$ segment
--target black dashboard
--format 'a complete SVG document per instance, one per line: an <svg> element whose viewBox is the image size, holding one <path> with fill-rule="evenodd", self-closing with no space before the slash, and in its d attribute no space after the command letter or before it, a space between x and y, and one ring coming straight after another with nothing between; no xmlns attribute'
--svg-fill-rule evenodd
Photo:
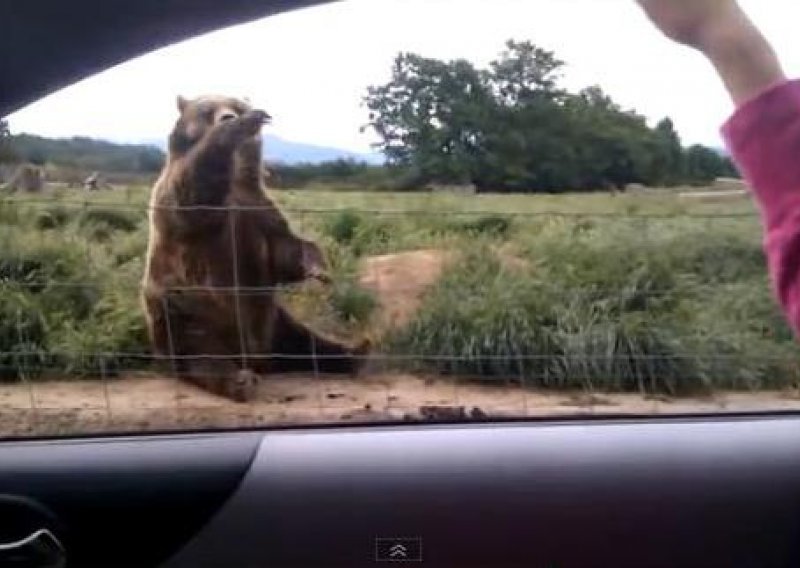
<svg viewBox="0 0 800 568"><path fill-rule="evenodd" d="M60 539L69 566L164 567L368 567L385 563L445 567L699 567L788 567L800 564L800 418L786 416L577 421L495 424L346 427L75 440L6 442L0 446L0 514L6 523L0 541L20 540L35 530L48 529ZM29 516L20 516L19 499L30 503Z"/></svg>

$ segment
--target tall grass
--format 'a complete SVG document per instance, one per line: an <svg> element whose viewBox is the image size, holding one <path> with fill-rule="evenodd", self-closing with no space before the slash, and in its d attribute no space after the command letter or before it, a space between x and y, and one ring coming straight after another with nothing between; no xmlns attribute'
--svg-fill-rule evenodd
<svg viewBox="0 0 800 568"><path fill-rule="evenodd" d="M649 224L645 231L635 220L618 219L588 226L582 221L548 223L518 237L528 269L505 267L492 248L470 246L430 294L417 318L409 327L394 334L389 343L393 352L420 354L413 362L415 367L488 380L516 380L531 386L684 394L720 388L749 389L794 385L798 378L798 350L769 293L757 230L745 222L720 227L677 218Z"/></svg>
<svg viewBox="0 0 800 568"><path fill-rule="evenodd" d="M147 353L143 320L139 309L137 284L141 276L141 255L132 255L118 263L119 247L130 246L125 236L137 233L136 240L140 242L145 238L143 215L120 213L111 208L65 206L43 198L41 204L6 201L0 207L11 220L0 227L0 329L0 375L4 380L45 377L55 374L61 377L79 377L111 375L122 368L141 367L147 360L137 355Z"/></svg>
<svg viewBox="0 0 800 568"><path fill-rule="evenodd" d="M372 331L378 304L376 298L359 286L359 267L363 257L422 248L448 249L458 253L440 281L425 296L421 310L407 327L391 331L383 340L382 351L405 368L548 388L684 393L720 388L772 388L796 384L800 368L797 348L768 291L757 217L747 202L703 203L690 208L672 195L624 197L601 196L464 196L288 191L275 193L298 231L320 243L327 253L336 284L332 287L308 286L281 294L297 315L319 330L347 338ZM77 193L0 201L0 379L109 376L133 369L148 369L148 348L138 296L147 236L144 190L133 189L77 197ZM509 253L519 262L507 263Z"/></svg>

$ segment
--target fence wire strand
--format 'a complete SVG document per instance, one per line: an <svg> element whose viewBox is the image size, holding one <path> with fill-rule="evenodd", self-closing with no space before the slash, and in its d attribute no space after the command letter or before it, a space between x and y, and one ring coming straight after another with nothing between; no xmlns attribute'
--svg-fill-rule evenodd
<svg viewBox="0 0 800 568"><path fill-rule="evenodd" d="M688 212L684 211L659 213L651 212L575 211L553 209L532 211L525 211L498 209L462 210L430 208L432 209L404 208L398 209L357 207L358 213L371 216L390 217L434 217L444 215L457 217L462 216L482 216L494 214L517 218L551 218L584 219L591 218L619 220L729 219L758 219L758 213L753 211L731 212ZM243 205L173 205L125 204L62 200L55 200L48 202L34 199L16 198L12 200L0 200L0 205L46 207L59 206L81 208L110 208L123 211L148 212L153 211L188 212L266 212L275 211L273 206ZM290 215L336 215L354 208L323 208L280 206L281 211Z"/></svg>

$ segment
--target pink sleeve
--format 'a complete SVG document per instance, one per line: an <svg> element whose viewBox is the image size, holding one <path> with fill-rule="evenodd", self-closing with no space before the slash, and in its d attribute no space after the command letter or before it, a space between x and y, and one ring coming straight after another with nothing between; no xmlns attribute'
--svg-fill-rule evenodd
<svg viewBox="0 0 800 568"><path fill-rule="evenodd" d="M764 228L764 245L773 289L795 334L800 336L800 81L789 81L773 87L741 106L722 129L728 147L740 171L752 189L760 209Z"/></svg>

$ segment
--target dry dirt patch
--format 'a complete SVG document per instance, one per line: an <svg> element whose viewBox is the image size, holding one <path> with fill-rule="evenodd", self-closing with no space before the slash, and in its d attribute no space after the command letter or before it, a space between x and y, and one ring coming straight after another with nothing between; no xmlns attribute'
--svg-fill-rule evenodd
<svg viewBox="0 0 800 568"><path fill-rule="evenodd" d="M440 278L447 263L453 259L453 253L445 251L432 249L433 250L420 250L367 258L361 268L360 285L374 293L378 301L380 311L379 326L382 330L401 327L408 323L419 308L425 291Z"/></svg>
<svg viewBox="0 0 800 568"><path fill-rule="evenodd" d="M425 292L440 279L449 264L458 258L456 252L437 249L425 249L365 258L361 266L359 283L362 287L373 292L378 300L379 308L378 326L380 330L395 329L407 325L413 318L423 301ZM502 266L508 270L526 270L529 266L528 261L519 257L510 245L506 244L496 247L495 252Z"/></svg>

